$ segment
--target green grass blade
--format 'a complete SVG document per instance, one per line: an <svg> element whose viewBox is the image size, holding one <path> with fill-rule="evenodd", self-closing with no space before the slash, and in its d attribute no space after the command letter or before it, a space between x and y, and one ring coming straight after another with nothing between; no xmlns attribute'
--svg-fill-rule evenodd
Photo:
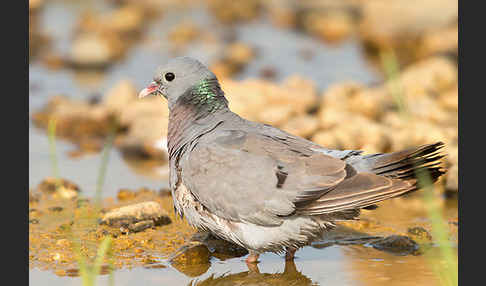
<svg viewBox="0 0 486 286"><path fill-rule="evenodd" d="M430 263L434 271L440 280L442 285L458 285L458 271L457 256L448 238L447 225L445 220L442 215L442 211L435 200L433 183L431 178L429 172L416 172L419 187L423 190L423 199L432 227L432 235L437 244L445 266L435 263L429 258ZM402 116L403 120L410 120L411 116L408 110L404 94L403 88L399 80L399 66L398 61L393 51L381 54L382 65L387 76L391 94L396 102L399 111Z"/></svg>
<svg viewBox="0 0 486 286"><path fill-rule="evenodd" d="M104 238L104 239L101 243L98 248L97 254L93 267L93 275L95 276L99 275L100 271L101 271L101 267L106 256L111 246L111 240L112 240L110 236L108 236Z"/></svg>
<svg viewBox="0 0 486 286"><path fill-rule="evenodd" d="M96 186L95 203L98 206L100 206L101 202L102 193L102 189L104 182L106 174L107 167L109 159L109 155L110 155L115 135L115 126L113 125L109 133L105 144L102 153L102 157Z"/></svg>

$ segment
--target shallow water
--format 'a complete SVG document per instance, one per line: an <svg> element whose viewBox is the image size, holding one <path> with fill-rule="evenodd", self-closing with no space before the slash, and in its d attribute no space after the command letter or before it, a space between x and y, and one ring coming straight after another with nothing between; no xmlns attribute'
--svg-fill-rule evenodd
<svg viewBox="0 0 486 286"><path fill-rule="evenodd" d="M296 272L285 268L285 262L283 258L273 254L265 254L260 257L259 273L249 273L243 258L235 258L223 261L213 258L211 266L206 273L197 277L189 277L170 266L160 269L146 269L142 267L131 269L118 270L114 272L115 285L187 285L199 283L203 285L438 285L438 279L427 265L424 256L398 256L362 246L332 246L322 249L304 248L298 252L295 261ZM59 277L52 273L31 268L29 275L31 285L77 285L81 284L80 277ZM101 275L98 279L99 285L106 285L110 279L108 275ZM434 249L431 258L436 259L438 255Z"/></svg>
<svg viewBox="0 0 486 286"><path fill-rule="evenodd" d="M335 245L323 248L306 247L297 252L295 264L297 272L288 269L284 271L285 263L283 258L274 254L265 254L260 258L259 273L249 273L243 258L235 258L223 261L214 258L208 271L199 277L189 277L167 264L168 268L158 269L135 268L114 271L115 285L186 285L197 282L203 285L304 285L387 285L433 285L437 281L424 256L398 256L364 246ZM258 76L261 68L271 66L277 69L277 81L293 74L300 74L315 81L321 90L333 83L349 80L369 85L382 79L365 60L359 42L353 39L332 47L300 33L277 29L264 20L238 26L235 30L238 39L251 44L258 49L258 55L237 78L242 79ZM166 51L164 41L168 28L183 17L180 12L165 13L162 19L150 25L146 38L159 40L147 40L134 47L123 61L116 63L101 76L90 77L64 69L53 71L47 69L37 61L30 62L29 78L30 82L29 107L30 115L44 105L51 96L62 94L75 98L86 99L95 94L103 94L117 81L127 78L133 81L140 89L149 82L156 66L164 62L172 56ZM105 197L114 197L120 188L136 189L144 186L154 189L167 187L167 167L162 167L147 173L124 159L118 150L112 149L103 191ZM67 152L74 148L70 143L57 139L57 152L60 176L69 179L79 185L84 195L89 197L94 195L101 158L100 154L84 156L75 160L67 156ZM47 3L41 17L42 28L55 38L53 48L61 52L67 51L72 28L82 4L75 2L67 4L55 1ZM31 123L29 127L29 184L32 189L44 178L52 174L48 140L44 131L35 128ZM80 285L80 277L59 277L51 272L32 269L28 272L31 285ZM197 57L206 62L218 53L217 49L206 44L197 43L185 49L184 54ZM394 217L390 223L401 226L427 223L424 213L413 213ZM198 9L185 16L202 25L208 25L209 17L203 10ZM386 220L393 204L385 201L373 216ZM298 56L301 49L312 50L315 55L309 62ZM439 264L437 248L432 248L428 254ZM98 280L103 284L108 283L109 275L101 275ZM451 206L449 217L457 216L457 207Z"/></svg>

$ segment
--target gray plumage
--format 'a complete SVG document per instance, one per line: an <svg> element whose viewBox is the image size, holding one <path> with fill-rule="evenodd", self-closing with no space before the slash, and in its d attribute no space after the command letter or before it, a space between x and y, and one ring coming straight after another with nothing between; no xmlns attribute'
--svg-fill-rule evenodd
<svg viewBox="0 0 486 286"><path fill-rule="evenodd" d="M170 175L170 184L176 212L185 216L190 224L202 230L209 230L219 237L231 241L256 253L267 251L282 252L286 247L299 248L320 237L326 229L333 227L335 221L354 219L359 215L361 208L374 208L377 202L417 190L416 171L428 170L434 181L444 172L438 167L442 157L437 151L444 145L440 142L389 154L361 155L361 151L351 150L331 150L268 125L245 120L230 110L215 75L198 61L187 57L174 59L158 70L151 85L140 93L140 97L152 94L160 94L167 98L170 110L168 140Z"/></svg>

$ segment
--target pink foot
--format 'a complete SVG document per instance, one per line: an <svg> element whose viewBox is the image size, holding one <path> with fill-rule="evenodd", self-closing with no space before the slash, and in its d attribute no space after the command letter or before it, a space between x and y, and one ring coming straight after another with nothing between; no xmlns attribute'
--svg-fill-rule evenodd
<svg viewBox="0 0 486 286"><path fill-rule="evenodd" d="M250 251L248 257L246 259L246 263L258 263L259 254L254 252Z"/></svg>
<svg viewBox="0 0 486 286"><path fill-rule="evenodd" d="M260 254L250 251L250 253L246 259L246 263L249 270L251 272L259 273L258 264L257 266L259 255Z"/></svg>

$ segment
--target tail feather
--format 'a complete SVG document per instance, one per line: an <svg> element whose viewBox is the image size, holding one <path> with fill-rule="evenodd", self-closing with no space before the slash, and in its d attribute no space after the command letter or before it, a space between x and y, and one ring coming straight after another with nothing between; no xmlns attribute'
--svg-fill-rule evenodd
<svg viewBox="0 0 486 286"><path fill-rule="evenodd" d="M369 160L370 164L372 167L371 171L376 174L392 178L408 180L416 178L418 173L428 170L433 182L435 182L441 175L445 173L440 167L441 162L440 161L445 155L440 154L439 151L445 144L441 142L437 142L438 143L424 145L397 152L385 154L374 154L369 156L365 156L363 159Z"/></svg>
<svg viewBox="0 0 486 286"><path fill-rule="evenodd" d="M397 152L385 154L374 154L361 157L369 168L352 175L333 189L314 201L298 208L299 213L307 215L322 215L354 209L368 208L370 209L377 208L375 204L381 201L409 193L418 189L417 178L420 173L428 172L434 183L441 175L445 173L440 166L441 160L444 156L438 152L445 145L441 142L436 143L425 145Z"/></svg>

